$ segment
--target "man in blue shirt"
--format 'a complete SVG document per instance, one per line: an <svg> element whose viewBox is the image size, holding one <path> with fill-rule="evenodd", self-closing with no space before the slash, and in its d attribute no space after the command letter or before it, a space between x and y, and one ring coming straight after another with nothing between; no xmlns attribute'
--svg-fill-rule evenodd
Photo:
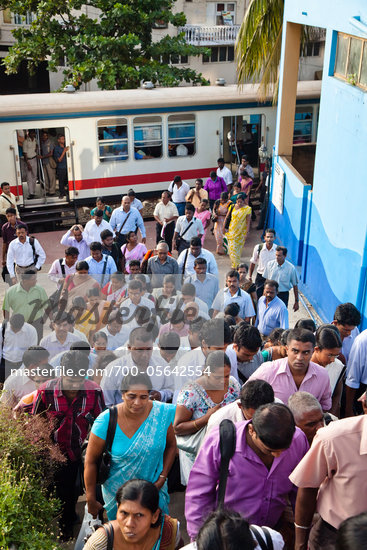
<svg viewBox="0 0 367 550"><path fill-rule="evenodd" d="M121 203L121 207L114 209L110 219L110 224L115 232L117 243L120 247L126 243L126 235L131 231L135 231L139 228L142 238L142 243L146 244L146 233L143 220L138 210L130 205L131 202L129 196L123 196Z"/></svg>
<svg viewBox="0 0 367 550"><path fill-rule="evenodd" d="M68 186L67 165L66 154L69 150L69 146L65 147L65 137L62 133L57 136L58 145L54 147L53 153L53 157L57 164L56 168L56 172L59 183L59 198L64 198L65 192L68 199Z"/></svg>
<svg viewBox="0 0 367 550"><path fill-rule="evenodd" d="M102 254L102 244L98 242L93 242L90 246L91 255L84 260L88 263L89 269L89 274L99 283L101 287L109 281L111 274L117 271L116 263L112 257L104 254Z"/></svg>
<svg viewBox="0 0 367 550"><path fill-rule="evenodd" d="M289 329L288 310L284 303L277 295L279 285L276 280L266 279L264 286L264 295L259 299L257 309L257 317L255 326L257 327L262 335L267 336L272 332L272 330L278 327L286 329Z"/></svg>
<svg viewBox="0 0 367 550"><path fill-rule="evenodd" d="M253 305L250 295L246 292L240 289L239 284L239 273L235 270L231 270L226 275L226 288L218 292L212 306L214 310L213 317L215 317L219 312L223 311L228 304L232 303L236 303L240 306L239 316L246 321L249 322L251 318L255 315L255 311Z"/></svg>

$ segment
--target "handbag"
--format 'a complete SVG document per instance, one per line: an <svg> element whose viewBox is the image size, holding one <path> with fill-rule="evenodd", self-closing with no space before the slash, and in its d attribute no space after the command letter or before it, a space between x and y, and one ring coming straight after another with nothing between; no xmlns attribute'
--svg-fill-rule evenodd
<svg viewBox="0 0 367 550"><path fill-rule="evenodd" d="M117 408L118 407L114 406L109 409L110 413L107 434L106 438L105 447L100 458L99 459L97 465L97 476L96 483L101 485L105 483L109 476L111 465L111 449L113 441L115 434L117 422ZM84 467L86 451L88 445L90 432L87 436L82 445L81 454L81 458L83 466Z"/></svg>
<svg viewBox="0 0 367 550"><path fill-rule="evenodd" d="M191 454L197 455L201 445L206 433L207 426L205 426L193 434L181 435L176 435L177 447L181 450Z"/></svg>
<svg viewBox="0 0 367 550"><path fill-rule="evenodd" d="M217 506L222 507L224 503L227 482L229 471L229 463L235 452L236 444L236 431L234 423L229 419L223 419L220 424L219 429L220 440L219 441L220 453L221 459L219 473L218 495Z"/></svg>
<svg viewBox="0 0 367 550"><path fill-rule="evenodd" d="M51 168L52 169L56 169L57 167L57 163L53 157L51 157L53 156L49 157L49 165Z"/></svg>
<svg viewBox="0 0 367 550"><path fill-rule="evenodd" d="M224 222L224 227L225 231L228 231L231 221L234 205L231 205L228 210L228 212Z"/></svg>

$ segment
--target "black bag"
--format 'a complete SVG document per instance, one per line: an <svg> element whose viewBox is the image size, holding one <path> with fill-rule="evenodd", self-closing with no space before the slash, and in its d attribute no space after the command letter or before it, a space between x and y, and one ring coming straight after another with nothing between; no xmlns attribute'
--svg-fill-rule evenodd
<svg viewBox="0 0 367 550"><path fill-rule="evenodd" d="M34 264L36 265L38 260L39 256L36 252L35 247L35 238L31 236L30 238L29 236L29 244L31 245L33 253ZM39 271L41 269L40 267Z"/></svg>
<svg viewBox="0 0 367 550"><path fill-rule="evenodd" d="M107 549L105 550L113 550L114 538L114 530L112 525L109 521L107 524L102 525L107 535Z"/></svg>
<svg viewBox="0 0 367 550"><path fill-rule="evenodd" d="M230 205L227 215L225 219L224 226L225 231L228 231L230 224L232 216L232 212L234 207L234 205Z"/></svg>
<svg viewBox="0 0 367 550"><path fill-rule="evenodd" d="M220 439L219 444L221 458L219 476L218 496L217 507L223 507L229 470L229 463L234 454L236 446L236 431L234 423L230 419L225 419L221 421L219 429Z"/></svg>
<svg viewBox="0 0 367 550"><path fill-rule="evenodd" d="M254 526L250 525L250 529L253 536L256 540L261 549L262 550L273 550L274 548L272 539L269 530L265 527L261 527L261 529L265 536L266 540L266 543L263 539L258 531Z"/></svg>
<svg viewBox="0 0 367 550"><path fill-rule="evenodd" d="M183 232L183 233L178 235L176 239L176 250L179 250L180 246L182 242L183 241L184 241L183 237L185 234L193 224L194 222L195 221L191 221L184 231Z"/></svg>
<svg viewBox="0 0 367 550"><path fill-rule="evenodd" d="M115 434L117 422L117 407L113 405L110 409L110 414L105 446L104 450L98 462L97 467L97 478L96 483L101 484L105 483L109 476L111 465L111 449L113 441ZM90 432L82 444L81 455L81 459L84 468L86 450L88 445L89 438Z"/></svg>

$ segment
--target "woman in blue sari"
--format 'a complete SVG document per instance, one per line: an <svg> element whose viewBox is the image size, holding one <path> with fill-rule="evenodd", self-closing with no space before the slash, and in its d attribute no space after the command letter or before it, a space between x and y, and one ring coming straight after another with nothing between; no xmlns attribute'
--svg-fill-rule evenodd
<svg viewBox="0 0 367 550"><path fill-rule="evenodd" d="M111 450L111 467L109 477L102 487L103 497L108 518L110 521L115 519L117 508L115 498L117 489L128 480L136 478L152 482L159 489L159 506L163 513L168 513L168 506L169 500L167 488L167 477L176 455L176 443L172 425L175 414L175 406L150 400L150 392L152 388L150 379L145 373L134 376L130 374L123 379L122 385L123 403L117 405L117 424ZM96 483L98 462L104 450L108 427L110 411L108 408L95 421L92 427L85 459L85 478L86 494L89 512L95 516L103 506L96 498Z"/></svg>

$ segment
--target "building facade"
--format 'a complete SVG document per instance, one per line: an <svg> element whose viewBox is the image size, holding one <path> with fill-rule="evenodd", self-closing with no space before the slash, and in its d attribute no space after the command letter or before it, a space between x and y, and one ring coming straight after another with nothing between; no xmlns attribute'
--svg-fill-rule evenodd
<svg viewBox="0 0 367 550"><path fill-rule="evenodd" d="M337 304L350 301L362 312L362 329L367 327L366 274L367 266L367 221L365 213L367 190L361 164L364 157L367 131L367 4L362 0L327 0L321 3L316 0L286 0L285 5L276 136L274 153L269 225L275 226L280 242L288 247L290 260L299 266L302 289L324 321L331 321ZM297 168L297 145L293 144L293 123L295 111L295 92L298 74L301 28L305 24L326 29L326 37L321 95L318 119L317 144L313 144L314 158L310 153Z"/></svg>

